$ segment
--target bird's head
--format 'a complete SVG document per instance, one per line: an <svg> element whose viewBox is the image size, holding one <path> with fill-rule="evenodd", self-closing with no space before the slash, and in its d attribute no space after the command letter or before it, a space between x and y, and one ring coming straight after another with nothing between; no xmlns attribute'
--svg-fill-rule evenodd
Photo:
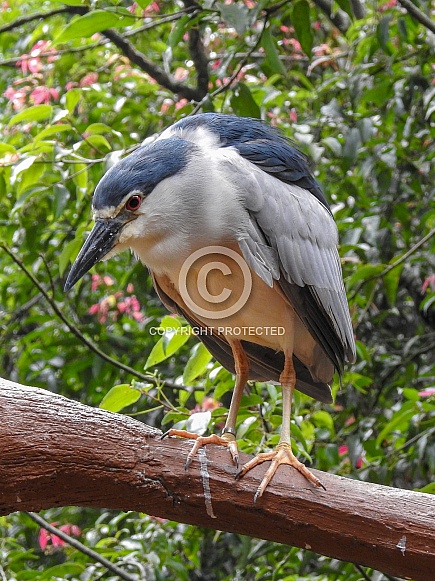
<svg viewBox="0 0 435 581"><path fill-rule="evenodd" d="M178 235L181 240L186 240L186 235L180 235L187 213L190 220L194 219L198 204L187 193L192 186L192 176L191 161L198 149L195 144L177 137L169 137L142 146L116 164L106 173L98 184L94 193L92 206L95 224L79 253L68 276L65 286L66 292L100 260L104 260L125 249L130 248L149 266L148 254L152 261L153 249L159 247L161 251L165 243ZM175 248L178 242L172 239L171 243Z"/></svg>

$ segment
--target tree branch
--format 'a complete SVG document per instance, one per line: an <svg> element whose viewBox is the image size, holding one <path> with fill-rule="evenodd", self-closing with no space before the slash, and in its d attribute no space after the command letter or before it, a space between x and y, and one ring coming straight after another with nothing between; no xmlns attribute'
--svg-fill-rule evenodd
<svg viewBox="0 0 435 581"><path fill-rule="evenodd" d="M119 48L128 59L142 70L148 74L162 86L180 96L189 100L198 101L204 97L204 90L199 88L192 88L176 81L169 77L163 70L148 59L143 53L139 51L124 37L114 30L108 29L101 33Z"/></svg>
<svg viewBox="0 0 435 581"><path fill-rule="evenodd" d="M84 545L79 541L50 524L37 514L27 511L26 514L42 528L55 535L67 543L93 560L101 564L110 571L126 581L133 581L137 580L131 576L103 556Z"/></svg>
<svg viewBox="0 0 435 581"><path fill-rule="evenodd" d="M333 24L337 27L339 31L345 34L350 25L349 18L346 13L339 9L334 11L334 3L330 0L313 0L314 4L315 4L323 11Z"/></svg>
<svg viewBox="0 0 435 581"><path fill-rule="evenodd" d="M197 70L198 84L196 89L175 81L137 49L126 39L127 34L123 36L112 29L103 30L102 34L111 42L117 46L129 60L153 78L162 86L176 94L189 100L199 101L207 94L208 84L208 63L198 30L194 28L189 35L189 48ZM42 12L19 18L0 29L0 33L11 30L29 22L40 19L46 19L54 15L62 13L78 14L83 15L90 11L87 7L69 6L64 8L47 12ZM178 18L184 13L191 13L196 11L199 7L195 2L186 2L186 10L171 16L164 21L168 21ZM0 65L7 66L22 60L22 58L5 60ZM141 30L152 28L155 24L143 26ZM133 30L129 36L137 32ZM53 53L59 55L60 51ZM159 23L164 20L160 18ZM41 56L50 56L46 54Z"/></svg>
<svg viewBox="0 0 435 581"><path fill-rule="evenodd" d="M202 93L201 99L208 93L209 77L208 69L209 61L207 57L200 32L199 25L189 28L188 37L189 42L188 43L190 54L194 63L197 74L197 83L198 91ZM189 11L194 11L200 8L198 4L193 0L184 0L185 9Z"/></svg>
<svg viewBox="0 0 435 581"><path fill-rule="evenodd" d="M185 459L192 443L178 439L159 439L161 432L124 416L88 407L44 390L24 386L0 379L0 480L2 484L0 496L0 515L19 510L36 511L56 506L75 505L139 511L185 523L248 535L309 549L332 557L365 565L392 575L411 578L415 581L428 581L435 557L435 496L395 489L315 471L327 487L327 492L311 487L300 474L289 468L279 470L257 505L253 504L253 495L264 473L264 468L258 466L239 481L234 480L235 468L230 462L228 451L220 447L207 446L192 463L188 471L184 470ZM243 462L249 457L241 453Z"/></svg>
<svg viewBox="0 0 435 581"><path fill-rule="evenodd" d="M20 17L5 25L0 28L0 34L6 32L13 30L23 25L33 21L42 19L43 20L59 14L69 13L70 14L84 14L89 10L85 7L75 6L70 6L62 8L44 12L38 12L25 16Z"/></svg>
<svg viewBox="0 0 435 581"><path fill-rule="evenodd" d="M410 0L399 0L399 2L413 18L419 22L429 30L435 34L435 22L431 20L428 16L418 9L414 3Z"/></svg>

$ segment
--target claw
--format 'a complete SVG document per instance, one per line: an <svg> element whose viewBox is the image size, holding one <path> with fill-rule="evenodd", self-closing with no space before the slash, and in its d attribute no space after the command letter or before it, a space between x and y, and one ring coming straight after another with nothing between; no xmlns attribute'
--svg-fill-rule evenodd
<svg viewBox="0 0 435 581"><path fill-rule="evenodd" d="M260 454L255 457L242 467L242 468L236 475L236 479L239 479L254 467L266 461L272 461L254 496L254 504L261 497L271 480L280 465L287 464L299 471L305 478L317 487L320 487L326 490L324 486L316 476L310 472L310 470L295 457L292 451L290 443L281 442L274 451Z"/></svg>
<svg viewBox="0 0 435 581"><path fill-rule="evenodd" d="M160 439L164 439L165 437L176 436L188 439L193 439L195 442L187 457L184 469L188 469L199 448L200 448L208 444L213 444L225 446L229 449L232 459L238 470L239 466L239 458L237 444L234 435L225 434L221 437L214 434L209 436L200 436L195 433L188 432L184 430L170 429L161 436Z"/></svg>

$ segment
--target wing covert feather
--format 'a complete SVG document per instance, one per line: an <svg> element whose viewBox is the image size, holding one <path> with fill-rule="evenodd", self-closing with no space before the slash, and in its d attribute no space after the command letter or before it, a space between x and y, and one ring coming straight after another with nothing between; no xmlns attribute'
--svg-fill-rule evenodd
<svg viewBox="0 0 435 581"><path fill-rule="evenodd" d="M297 313L333 363L339 372L345 361L353 362L355 358L355 351L353 333L342 276L341 265L337 249L338 235L336 224L328 209L310 192L296 185L282 182L254 167L249 167L251 185L249 190L244 189L244 201L251 222L257 233L261 232L265 240L277 253L280 271L279 285L291 302ZM241 247L245 259L250 248L248 244ZM252 193L252 174L255 174L256 188ZM251 199L255 202L251 208Z"/></svg>

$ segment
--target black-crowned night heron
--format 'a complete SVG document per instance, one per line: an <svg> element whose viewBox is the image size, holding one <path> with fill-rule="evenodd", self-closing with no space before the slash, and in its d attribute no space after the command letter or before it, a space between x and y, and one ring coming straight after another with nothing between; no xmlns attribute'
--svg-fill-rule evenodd
<svg viewBox="0 0 435 581"><path fill-rule="evenodd" d="M321 190L311 174L305 157L276 130L254 119L209 113L185 118L164 131L153 142L141 146L110 169L98 184L93 197L94 227L82 248L70 272L65 287L67 291L98 261L130 248L150 270L157 293L168 309L185 317L214 357L236 377L232 399L222 436L201 437L184 431L170 430L169 434L197 439L188 459L189 463L199 447L212 442L227 446L237 466L236 420L243 390L248 380L279 381L282 387L283 418L279 444L272 452L260 454L243 467L238 475L243 475L254 466L268 460L272 461L254 498L260 497L280 464L290 464L318 487L322 484L292 453L290 435L291 400L294 388L323 402L332 402L330 385L335 371L341 373L344 363L355 360L355 345L337 249L338 237L335 222Z"/></svg>

